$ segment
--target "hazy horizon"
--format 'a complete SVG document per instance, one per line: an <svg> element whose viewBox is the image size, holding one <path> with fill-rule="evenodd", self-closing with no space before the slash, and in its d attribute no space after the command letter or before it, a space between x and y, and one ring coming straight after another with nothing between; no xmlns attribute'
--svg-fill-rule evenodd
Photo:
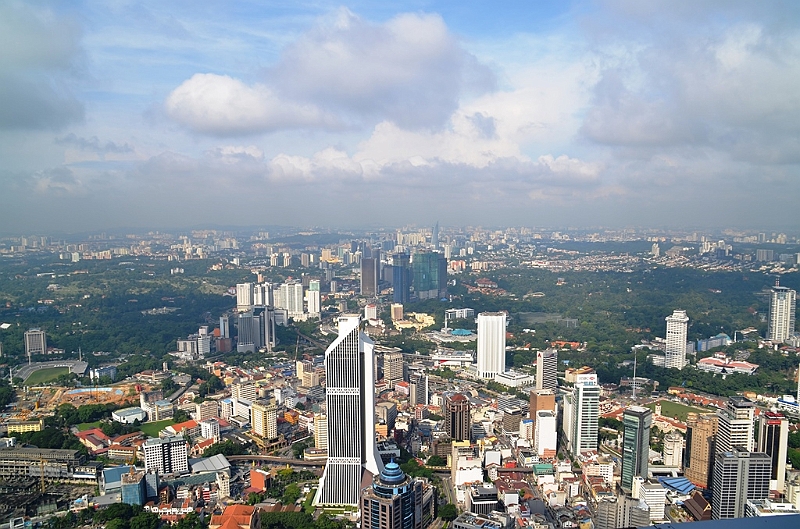
<svg viewBox="0 0 800 529"><path fill-rule="evenodd" d="M0 233L72 233L127 229L177 230L203 226L330 226L332 230L395 225L574 226L621 228L794 230L800 187L800 3L637 1L625 0L514 2L496 7L444 1L357 2L104 2L87 0L75 2L4 2L0 6Z"/></svg>

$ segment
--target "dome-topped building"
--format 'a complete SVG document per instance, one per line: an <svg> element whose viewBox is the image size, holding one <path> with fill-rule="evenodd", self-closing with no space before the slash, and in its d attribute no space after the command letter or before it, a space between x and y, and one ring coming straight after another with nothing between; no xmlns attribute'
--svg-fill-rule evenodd
<svg viewBox="0 0 800 529"><path fill-rule="evenodd" d="M428 503L427 511L431 511L432 501L432 493L422 480L415 479L405 474L398 463L393 460L386 464L380 474L374 477L372 486L365 489L361 500L361 527L365 529L415 529L427 526L424 505Z"/></svg>

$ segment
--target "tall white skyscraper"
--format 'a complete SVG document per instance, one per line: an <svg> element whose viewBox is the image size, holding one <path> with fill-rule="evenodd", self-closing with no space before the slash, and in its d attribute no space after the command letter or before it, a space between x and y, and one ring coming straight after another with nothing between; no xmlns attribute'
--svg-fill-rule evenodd
<svg viewBox="0 0 800 529"><path fill-rule="evenodd" d="M317 504L358 506L364 471L376 476L384 469L375 440L375 400L374 371L375 361L374 344L370 338L360 331L358 315L349 315L339 318L339 336L325 351L327 424L328 459L315 500Z"/></svg>
<svg viewBox="0 0 800 529"><path fill-rule="evenodd" d="M686 363L687 332L689 319L684 310L674 310L673 314L667 317L665 357L665 367L670 368L683 369Z"/></svg>
<svg viewBox="0 0 800 529"><path fill-rule="evenodd" d="M556 414L549 410L541 410L536 413L536 418L534 426L534 447L537 454L541 457L552 457L556 454L557 448L557 437Z"/></svg>
<svg viewBox="0 0 800 529"><path fill-rule="evenodd" d="M572 392L566 395L564 401L563 430L566 437L568 449L574 456L583 452L597 450L599 418L599 407L600 387L596 374L578 375Z"/></svg>
<svg viewBox="0 0 800 529"><path fill-rule="evenodd" d="M236 284L237 310L239 312L246 312L252 309L253 303L253 296L254 292L252 283Z"/></svg>
<svg viewBox="0 0 800 529"><path fill-rule="evenodd" d="M304 314L304 296L302 283L298 281L291 281L280 285L280 296L276 296L276 307L287 309L289 317L296 317Z"/></svg>
<svg viewBox="0 0 800 529"><path fill-rule="evenodd" d="M557 377L558 353L556 349L547 349L547 350L537 352L537 359L536 384L536 390L545 389L550 389L555 390L557 387Z"/></svg>
<svg viewBox="0 0 800 529"><path fill-rule="evenodd" d="M772 289L770 303L768 323L767 339L776 342L783 342L793 335L795 330L796 296L796 291L776 284Z"/></svg>
<svg viewBox="0 0 800 529"><path fill-rule="evenodd" d="M320 280L311 280L309 283L309 288L306 294L308 308L308 312L313 315L319 315L321 308L321 303Z"/></svg>
<svg viewBox="0 0 800 529"><path fill-rule="evenodd" d="M729 400L725 409L718 410L718 425L715 444L715 454L732 451L736 447L740 447L748 451L754 451L754 421L755 403L747 398L739 396L732 396Z"/></svg>
<svg viewBox="0 0 800 529"><path fill-rule="evenodd" d="M788 444L788 421L786 417L779 413L766 411L761 413L759 421L758 452L766 453L771 459L771 467L770 490L776 490L783 493L785 486L786 467Z"/></svg>
<svg viewBox="0 0 800 529"><path fill-rule="evenodd" d="M494 379L494 375L505 372L506 325L506 314L502 312L491 313L487 312L478 314L477 325L477 374L480 379Z"/></svg>

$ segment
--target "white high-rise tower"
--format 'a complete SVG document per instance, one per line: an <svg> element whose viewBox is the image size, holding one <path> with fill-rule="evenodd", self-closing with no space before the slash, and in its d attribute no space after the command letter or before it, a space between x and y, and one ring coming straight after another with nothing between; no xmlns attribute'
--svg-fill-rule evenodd
<svg viewBox="0 0 800 529"><path fill-rule="evenodd" d="M375 440L375 389L373 376L375 363L374 342L359 329L360 318L356 315L347 315L339 318L339 336L325 351L327 424L328 459L315 500L316 504L358 506L364 470L376 476L384 469Z"/></svg>
<svg viewBox="0 0 800 529"><path fill-rule="evenodd" d="M768 323L767 339L774 342L783 342L793 335L795 330L796 295L796 291L776 284L772 289L770 303Z"/></svg>
<svg viewBox="0 0 800 529"><path fill-rule="evenodd" d="M506 324L506 314L502 312L491 313L486 312L478 314L477 325L477 376L482 379L494 379L494 375L505 372Z"/></svg>
<svg viewBox="0 0 800 529"><path fill-rule="evenodd" d="M686 363L687 332L689 319L684 310L675 310L672 315L667 317L665 357L665 367L670 368L683 369Z"/></svg>

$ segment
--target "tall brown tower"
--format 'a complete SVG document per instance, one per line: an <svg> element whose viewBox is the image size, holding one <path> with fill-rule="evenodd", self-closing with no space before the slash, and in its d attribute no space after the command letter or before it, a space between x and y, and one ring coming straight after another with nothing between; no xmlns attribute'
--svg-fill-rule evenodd
<svg viewBox="0 0 800 529"><path fill-rule="evenodd" d="M689 413L687 419L686 445L684 455L684 476L697 486L707 489L711 485L712 470L715 452L715 441L718 424L718 418L716 414L703 414Z"/></svg>
<svg viewBox="0 0 800 529"><path fill-rule="evenodd" d="M463 394L457 393L457 394L446 396L443 408L448 435L454 440L459 441L469 441L471 438L471 406L469 401Z"/></svg>

